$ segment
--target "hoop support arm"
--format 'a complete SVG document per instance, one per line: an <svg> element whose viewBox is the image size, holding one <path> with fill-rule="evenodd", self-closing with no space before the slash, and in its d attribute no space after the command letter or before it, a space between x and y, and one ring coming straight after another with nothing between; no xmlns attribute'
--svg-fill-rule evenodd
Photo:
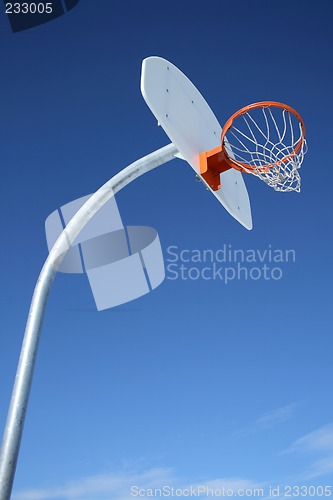
<svg viewBox="0 0 333 500"><path fill-rule="evenodd" d="M89 221L108 200L118 191L143 174L173 159L178 151L172 143L140 159L125 168L113 177L92 195L73 217L60 235L50 252L43 266L37 281L31 303L13 389L0 454L0 500L10 500L23 429L38 347L47 300L55 275L62 261L74 240Z"/></svg>

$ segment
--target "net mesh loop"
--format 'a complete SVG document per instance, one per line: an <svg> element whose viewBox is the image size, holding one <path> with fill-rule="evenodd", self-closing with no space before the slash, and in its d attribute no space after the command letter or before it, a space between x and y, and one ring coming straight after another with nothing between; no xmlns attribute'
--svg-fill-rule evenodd
<svg viewBox="0 0 333 500"><path fill-rule="evenodd" d="M231 124L222 133L222 144L227 155L231 160L235 167L242 171L253 174L258 177L275 190L284 192L293 191L300 192L301 179L298 171L301 166L307 148L304 124L297 112L288 106L277 103L266 104L261 102L242 109L229 120Z"/></svg>

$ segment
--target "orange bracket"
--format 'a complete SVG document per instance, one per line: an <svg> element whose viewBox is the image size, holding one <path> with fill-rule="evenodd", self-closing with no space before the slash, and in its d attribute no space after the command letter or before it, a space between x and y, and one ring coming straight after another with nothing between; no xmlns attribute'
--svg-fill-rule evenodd
<svg viewBox="0 0 333 500"><path fill-rule="evenodd" d="M199 155L200 163L200 174L211 188L215 191L220 189L221 185L220 180L220 173L221 173L233 167L228 163L226 156L223 151L221 146L206 152L204 152Z"/></svg>

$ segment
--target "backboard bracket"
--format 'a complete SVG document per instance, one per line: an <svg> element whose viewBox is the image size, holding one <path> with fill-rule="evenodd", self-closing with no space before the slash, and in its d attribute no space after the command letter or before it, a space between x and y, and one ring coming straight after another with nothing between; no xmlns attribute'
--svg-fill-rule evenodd
<svg viewBox="0 0 333 500"><path fill-rule="evenodd" d="M222 149L222 145L209 151L204 152L199 155L200 163L200 173L203 178L212 189L214 192L221 188L220 173L224 172L232 167L228 163Z"/></svg>

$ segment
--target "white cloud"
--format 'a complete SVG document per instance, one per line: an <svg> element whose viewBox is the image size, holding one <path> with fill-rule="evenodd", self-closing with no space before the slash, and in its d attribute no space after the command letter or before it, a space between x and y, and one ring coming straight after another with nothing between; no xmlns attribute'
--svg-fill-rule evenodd
<svg viewBox="0 0 333 500"><path fill-rule="evenodd" d="M136 486L145 490L160 488L167 486L177 489L188 490L189 488L206 487L214 490L222 488L231 489L235 492L240 489L247 489L262 488L259 484L254 481L242 478L227 478L215 479L198 483L187 481L180 477L174 474L172 469L166 468L157 468L141 473L132 473L126 472L114 474L105 474L88 477L76 480L59 487L20 491L13 492L12 500L108 500L132 500L135 498L151 498L151 495L134 497L136 496L131 495L131 487ZM209 498L201 494L199 498Z"/></svg>
<svg viewBox="0 0 333 500"><path fill-rule="evenodd" d="M300 404L298 401L293 403L289 404L274 410L266 413L259 418L255 423L260 426L260 425L269 426L281 423L286 421L292 417Z"/></svg>
<svg viewBox="0 0 333 500"><path fill-rule="evenodd" d="M103 474L77 479L60 486L30 490L15 491L11 500L132 500L136 498L151 498L153 495L139 496L131 496L131 487L136 486L145 490L159 488L166 486L182 489L201 486L205 486L214 490L221 488L230 489L235 492L239 489L262 489L266 495L269 482L260 483L254 480L236 477L209 479L198 481L191 480L178 476L173 469L164 467L159 468L152 468L143 472L131 471L124 471L116 473ZM309 464L307 468L288 479L286 484L295 484L300 481L306 481L311 479L333 474L333 422L308 434L296 440L285 453L297 452L302 453L315 453L320 454L316 460ZM264 415L256 422L266 422L270 425L274 422L283 420L289 417L294 410L288 406ZM281 477L278 484L286 483ZM210 498L201 494L200 498Z"/></svg>
<svg viewBox="0 0 333 500"><path fill-rule="evenodd" d="M333 453L333 423L331 423L314 431L298 439L293 443L291 447L287 449L284 453L299 452L324 452Z"/></svg>
<svg viewBox="0 0 333 500"><path fill-rule="evenodd" d="M318 477L325 476L330 474L332 477L333 473L333 455L332 455L325 458L315 461L304 475L305 479L310 479Z"/></svg>
<svg viewBox="0 0 333 500"><path fill-rule="evenodd" d="M171 470L166 468L155 468L141 474L137 473L130 474L126 473L101 474L72 481L60 487L21 491L13 493L13 500L53 500L57 499L76 500L100 500L105 499L126 500L133 497L130 496L130 486L135 485L150 487L157 487L161 482L167 484L174 479L171 474Z"/></svg>
<svg viewBox="0 0 333 500"><path fill-rule="evenodd" d="M304 481L323 476L333 475L333 423L330 423L294 441L290 447L281 453L282 455L294 453L313 456L315 454L319 455L318 459L314 461L299 475L299 479Z"/></svg>
<svg viewBox="0 0 333 500"><path fill-rule="evenodd" d="M299 402L295 402L283 406L265 413L256 420L249 426L237 432L237 436L241 437L259 432L264 430L281 424L293 417L296 411L299 407L301 403Z"/></svg>

